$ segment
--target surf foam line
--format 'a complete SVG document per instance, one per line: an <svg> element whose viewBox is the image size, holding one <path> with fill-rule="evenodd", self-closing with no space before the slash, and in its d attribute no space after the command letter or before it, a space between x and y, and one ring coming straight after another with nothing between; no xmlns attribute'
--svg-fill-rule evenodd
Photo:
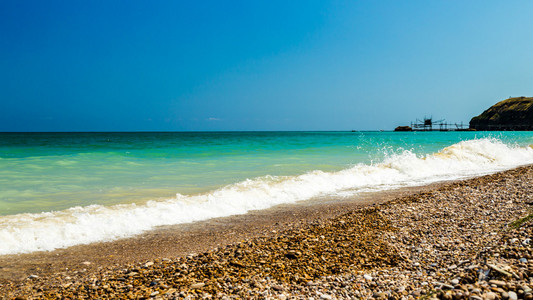
<svg viewBox="0 0 533 300"><path fill-rule="evenodd" d="M208 193L189 196L177 194L176 198L160 201L150 201L142 205L133 204L109 206L93 205L85 207L75 207L62 211L33 214L22 214L0 217L0 255L52 250L82 244L119 239L136 235L159 226L185 223L245 213L251 210L265 209L279 204L296 202L322 196L340 196L353 195L364 190L384 190L402 186L420 185L438 181L455 179L492 173L522 165L533 163L533 149L529 147L508 146L495 139L476 139L458 143L443 149L437 153L422 156L418 156L409 151L387 157L380 163L369 165L360 164L337 172L325 172L317 170L297 176L265 176L236 183Z"/></svg>

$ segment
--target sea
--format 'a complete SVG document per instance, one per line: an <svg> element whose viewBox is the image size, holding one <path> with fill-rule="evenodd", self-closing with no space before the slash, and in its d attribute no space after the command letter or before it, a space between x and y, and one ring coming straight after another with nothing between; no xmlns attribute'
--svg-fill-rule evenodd
<svg viewBox="0 0 533 300"><path fill-rule="evenodd" d="M71 246L131 237L161 226L180 224L245 213L284 204L354 199L366 192L376 192L484 175L533 163L533 132L450 132L156 132L82 133L0 133L0 255L47 251Z"/></svg>

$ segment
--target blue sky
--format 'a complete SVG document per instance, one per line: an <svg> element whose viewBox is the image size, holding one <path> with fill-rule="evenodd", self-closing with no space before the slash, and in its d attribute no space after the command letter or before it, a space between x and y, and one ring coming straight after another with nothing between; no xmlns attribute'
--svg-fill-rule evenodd
<svg viewBox="0 0 533 300"><path fill-rule="evenodd" d="M388 130L428 115L453 122L467 121L493 104L510 96L533 96L533 1L178 1L48 1L0 0L0 131L100 131L277 130Z"/></svg>

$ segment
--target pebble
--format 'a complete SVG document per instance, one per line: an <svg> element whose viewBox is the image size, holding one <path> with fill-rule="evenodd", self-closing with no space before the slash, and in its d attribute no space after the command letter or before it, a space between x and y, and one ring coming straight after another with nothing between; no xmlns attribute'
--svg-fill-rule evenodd
<svg viewBox="0 0 533 300"><path fill-rule="evenodd" d="M516 300L518 299L518 295L513 291L509 291L508 294L510 300Z"/></svg>
<svg viewBox="0 0 533 300"><path fill-rule="evenodd" d="M504 286L507 284L505 281L497 280L489 280L489 283L499 287Z"/></svg>
<svg viewBox="0 0 533 300"><path fill-rule="evenodd" d="M489 300L493 300L497 299L497 294L496 294L493 292L486 292L483 296L484 299Z"/></svg>
<svg viewBox="0 0 533 300"><path fill-rule="evenodd" d="M437 286L438 286L443 289L450 289L450 290L454 288L452 285L450 285L440 282L435 282L434 285Z"/></svg>
<svg viewBox="0 0 533 300"><path fill-rule="evenodd" d="M197 283L190 285L190 288L193 289L200 289L204 287L205 285L205 283Z"/></svg>
<svg viewBox="0 0 533 300"><path fill-rule="evenodd" d="M283 291L284 289L285 288L281 285L272 285L272 289L274 289L276 291Z"/></svg>
<svg viewBox="0 0 533 300"><path fill-rule="evenodd" d="M152 261L150 261L144 264L146 265L143 265L147 268L154 265L154 262Z"/></svg>

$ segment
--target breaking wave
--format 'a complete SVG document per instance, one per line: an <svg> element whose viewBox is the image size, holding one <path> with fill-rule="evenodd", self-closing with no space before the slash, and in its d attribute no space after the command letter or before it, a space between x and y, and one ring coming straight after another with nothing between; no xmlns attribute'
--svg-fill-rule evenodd
<svg viewBox="0 0 533 300"><path fill-rule="evenodd" d="M419 156L409 151L389 156L381 162L369 165L359 164L337 172L325 172L317 170L297 176L266 176L243 181L206 193L194 195L185 195L177 194L175 198L158 201L150 201L144 204L126 204L111 206L94 205L83 207L74 207L62 211L33 214L22 214L0 217L0 255L51 250L81 244L119 239L136 235L159 226L185 223L238 214L243 214L251 210L265 209L280 204L307 200L318 197L343 197L352 196L363 191L379 191L405 186L412 186L487 174L527 164L533 163L533 148L507 145L496 139L476 139L457 143L432 154Z"/></svg>

